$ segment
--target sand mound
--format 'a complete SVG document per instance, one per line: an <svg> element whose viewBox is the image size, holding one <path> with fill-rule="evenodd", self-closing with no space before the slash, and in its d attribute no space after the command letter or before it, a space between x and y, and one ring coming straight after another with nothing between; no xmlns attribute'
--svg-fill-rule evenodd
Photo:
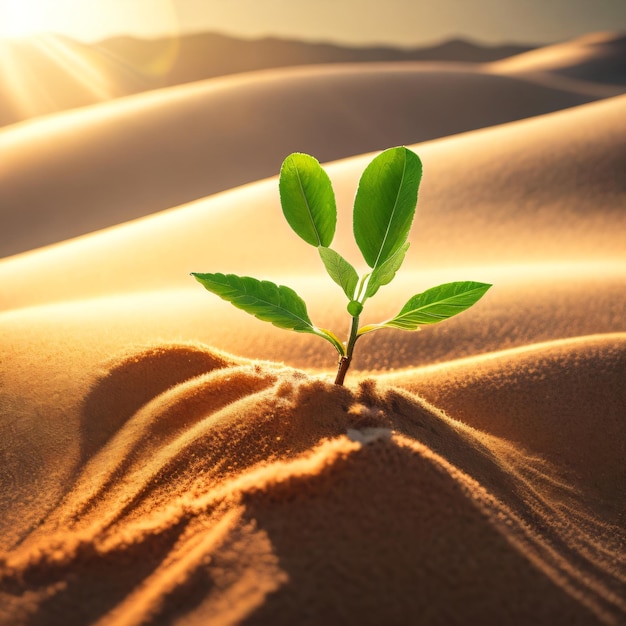
<svg viewBox="0 0 626 626"><path fill-rule="evenodd" d="M401 144L408 144L575 106L597 97L447 64L394 63L388 64L325 66L267 71L217 79L150 92L48 117L0 131L3 165L0 171L0 213L5 233L0 250L3 257L86 233L276 174L284 157L294 151L310 152L323 162Z"/></svg>
<svg viewBox="0 0 626 626"><path fill-rule="evenodd" d="M96 363L85 364L84 344L75 350L63 349L37 341L39 354L44 350L49 356L42 361L32 358L32 346L23 340L20 353L3 342L4 359L0 371L3 392L0 396L0 435L3 440L3 460L0 480L3 496L0 500L0 547L6 547L19 538L24 531L35 525L61 498L68 482L73 480L78 467L115 432L118 427L143 404L155 395L188 378L227 364L234 364L233 360L186 345L170 345L166 349L150 349L119 364L96 351L90 352ZM120 380L132 388L132 394L120 396ZM33 383L37 380L49 382L38 386ZM89 420L82 419L83 414L89 416ZM70 359L59 358L62 353Z"/></svg>
<svg viewBox="0 0 626 626"><path fill-rule="evenodd" d="M490 623L554 623L562 618L573 624L616 623L626 608L620 599L619 565L615 560L617 530L590 515L579 493L562 484L555 468L538 457L531 457L502 440L467 427L418 398L368 380L353 389L339 388L287 368L244 362L228 364L220 354L205 353L207 371L162 390L162 380L151 383L153 398L131 383L159 355L161 368L173 370L182 349L159 346L110 363L89 395L108 389L110 408L95 424L84 403L81 420L99 433L80 444L85 452L62 499L36 528L0 561L1 616L8 623L53 624L71 611L77 620L104 623L319 623L320 619L366 623L415 621L431 624L457 623L463 605L463 618Z"/></svg>
<svg viewBox="0 0 626 626"><path fill-rule="evenodd" d="M419 394L454 417L480 430L513 441L531 451L544 455L572 471L572 480L584 485L589 492L596 492L598 505L612 509L617 518L622 515L626 504L626 493L614 491L615 486L626 484L626 470L623 461L626 455L626 426L623 417L626 406L626 388L623 384L626 374L626 333L574 338L525 347L383 376L384 382L401 386ZM615 445L607 446L606 441L613 441Z"/></svg>

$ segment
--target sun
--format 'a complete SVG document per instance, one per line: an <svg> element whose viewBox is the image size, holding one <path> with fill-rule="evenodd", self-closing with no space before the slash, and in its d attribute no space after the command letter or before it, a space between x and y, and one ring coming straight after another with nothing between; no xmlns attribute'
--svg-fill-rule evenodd
<svg viewBox="0 0 626 626"><path fill-rule="evenodd" d="M161 33L178 32L178 21L174 0L0 0L0 38L16 38L45 33L54 33L61 34L85 41L93 41L115 34L123 34L143 36L154 36Z"/></svg>
<svg viewBox="0 0 626 626"><path fill-rule="evenodd" d="M0 37L21 37L52 30L51 25L54 21L55 3L44 0L0 0Z"/></svg>

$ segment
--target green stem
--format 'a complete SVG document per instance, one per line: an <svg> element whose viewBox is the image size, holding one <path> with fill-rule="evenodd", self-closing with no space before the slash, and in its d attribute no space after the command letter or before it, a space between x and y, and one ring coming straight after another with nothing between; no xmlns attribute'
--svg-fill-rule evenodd
<svg viewBox="0 0 626 626"><path fill-rule="evenodd" d="M354 299L359 302L363 304L365 292L364 288L367 281L370 275L371 274L364 274L360 279L357 286Z"/></svg>
<svg viewBox="0 0 626 626"><path fill-rule="evenodd" d="M322 329L317 329L313 332L319 336L325 339L331 343L339 353L340 357L345 355L345 347L335 335L329 331Z"/></svg>
<svg viewBox="0 0 626 626"><path fill-rule="evenodd" d="M344 380L351 363L354 346L358 338L358 332L359 316L353 316L350 333L346 349L346 355L340 357L337 375L334 383L338 385L343 385Z"/></svg>

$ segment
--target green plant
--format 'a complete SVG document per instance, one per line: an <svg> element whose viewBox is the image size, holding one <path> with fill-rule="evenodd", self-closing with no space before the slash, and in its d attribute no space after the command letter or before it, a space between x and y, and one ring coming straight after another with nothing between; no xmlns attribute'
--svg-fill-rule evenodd
<svg viewBox="0 0 626 626"><path fill-rule="evenodd" d="M329 177L316 159L304 153L292 153L282 164L279 181L280 198L284 215L291 228L306 242L318 248L321 259L329 275L342 289L348 300L347 310L352 319L348 338L345 344L330 330L317 327L310 321L305 302L291 289L268 281L222 273L191 273L205 288L243 310L280 328L317 335L331 343L339 353L339 365L335 383L341 386L352 360L355 343L363 335L384 328L418 330L421 326L440 322L469 308L482 297L492 285L476 282L454 282L440 285L411 297L396 316L380 323L359 327L359 320L366 300L374 296L381 287L391 282L401 265L409 248L408 235L415 213L418 189L422 173L422 163L415 153L404 147L394 147L376 156L362 174L354 202L353 227L356 242L369 268L360 278L354 267L330 246L335 233L337 214L334 192Z"/></svg>

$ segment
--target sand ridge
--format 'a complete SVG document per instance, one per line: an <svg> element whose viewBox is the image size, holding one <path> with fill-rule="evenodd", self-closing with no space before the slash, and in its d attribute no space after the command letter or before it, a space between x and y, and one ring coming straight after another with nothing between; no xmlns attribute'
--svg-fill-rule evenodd
<svg viewBox="0 0 626 626"><path fill-rule="evenodd" d="M587 34L575 39L529 51L487 64L491 70L514 75L529 75L534 77L540 74L561 75L571 79L573 84L576 80L616 85L624 85L626 81L623 59L626 48L626 34L617 32L599 32Z"/></svg>

